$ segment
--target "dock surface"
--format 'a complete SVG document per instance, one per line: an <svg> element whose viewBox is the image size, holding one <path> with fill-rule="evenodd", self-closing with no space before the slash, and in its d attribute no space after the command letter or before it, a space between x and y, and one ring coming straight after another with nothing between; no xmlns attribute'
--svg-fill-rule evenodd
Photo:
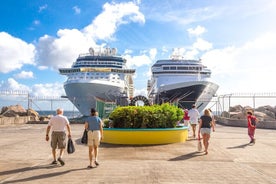
<svg viewBox="0 0 276 184"><path fill-rule="evenodd" d="M55 184L66 183L75 184L102 183L100 184L129 183L146 184L153 183L172 183L203 184L207 183L218 184L252 184L267 184L276 183L276 130L266 129L256 129L256 145L248 145L247 128L217 125L216 132L212 132L208 156L197 150L197 140L190 139L184 143L179 143L163 145L141 146L114 145L108 144L101 144L99 151L99 161L100 165L96 168L90 169L86 169L89 163L88 158L88 147L80 143L80 139L83 131L83 125L79 124L72 124L72 137L75 143L76 152L72 154L65 153L64 158L65 166L55 165L49 165L52 161L51 149L49 143L45 141L46 124L24 124L24 125L8 126L0 126L0 183L24 183Z"/></svg>

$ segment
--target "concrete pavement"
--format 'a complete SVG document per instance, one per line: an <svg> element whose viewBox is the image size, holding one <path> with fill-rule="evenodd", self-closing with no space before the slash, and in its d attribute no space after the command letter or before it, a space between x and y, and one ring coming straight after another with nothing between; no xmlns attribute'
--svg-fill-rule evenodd
<svg viewBox="0 0 276 184"><path fill-rule="evenodd" d="M276 183L276 130L256 129L256 144L252 146L247 144L249 141L246 128L221 126L217 124L216 131L212 135L210 142L209 155L197 152L197 140L189 140L184 143L169 144L165 145L141 146L133 146L101 144L99 152L99 158L100 166L92 169L87 169L88 163L88 148L80 143L80 138L83 131L83 125L77 124L72 125L73 134L76 150L74 154L64 154L65 166L53 166L49 164L52 160L49 142L45 142L45 130L47 125L29 124L24 125L4 126L0 126L0 183L49 183L53 184L58 183L138 183L179 183L202 184L208 183L259 184Z"/></svg>

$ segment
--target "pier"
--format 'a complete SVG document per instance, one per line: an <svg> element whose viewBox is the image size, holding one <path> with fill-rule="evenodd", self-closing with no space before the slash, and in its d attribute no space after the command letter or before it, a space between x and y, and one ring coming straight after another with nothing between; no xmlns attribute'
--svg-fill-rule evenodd
<svg viewBox="0 0 276 184"><path fill-rule="evenodd" d="M256 145L248 145L247 128L239 127L232 127L217 125L215 132L212 132L209 150L209 154L205 155L201 152L197 152L197 140L190 139L184 143L179 143L162 145L144 146L101 144L99 151L99 160L100 166L92 169L87 169L88 161L88 148L80 143L80 138L83 131L83 125L77 124L72 124L72 136L76 149L75 153L69 155L65 153L64 158L65 162L65 166L54 166L50 165L52 160L50 144L45 141L45 133L46 125L30 124L13 126L0 126L0 183L31 183L50 184L68 183L72 184L87 183L155 183L186 183L203 184L207 183L226 184L241 184L254 183L269 184L276 183L276 142L275 138L276 134L275 130L267 129L256 129Z"/></svg>

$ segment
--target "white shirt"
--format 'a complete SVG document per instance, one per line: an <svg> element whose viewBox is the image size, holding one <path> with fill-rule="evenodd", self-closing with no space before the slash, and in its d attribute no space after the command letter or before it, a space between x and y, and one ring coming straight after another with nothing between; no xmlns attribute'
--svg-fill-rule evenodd
<svg viewBox="0 0 276 184"><path fill-rule="evenodd" d="M68 125L69 125L69 121L68 121L67 117L66 117L62 115L55 115L57 116L53 116L48 123L48 126L52 126L52 131L63 132L65 132L67 124Z"/></svg>
<svg viewBox="0 0 276 184"><path fill-rule="evenodd" d="M193 124L197 124L200 117L200 114L198 110L194 108L193 108L189 110L188 114L190 118L190 123Z"/></svg>

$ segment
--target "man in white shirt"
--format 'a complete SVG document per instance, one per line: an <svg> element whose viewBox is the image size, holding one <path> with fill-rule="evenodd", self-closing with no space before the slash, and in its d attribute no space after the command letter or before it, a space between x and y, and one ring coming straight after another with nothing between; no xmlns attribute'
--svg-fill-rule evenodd
<svg viewBox="0 0 276 184"><path fill-rule="evenodd" d="M193 138L197 137L196 136L195 134L196 130L196 127L198 123L200 116L200 114L198 110L197 110L195 105L192 105L192 110L191 108L188 112L190 119L190 123L192 128L193 134Z"/></svg>
<svg viewBox="0 0 276 184"><path fill-rule="evenodd" d="M64 150L66 147L66 134L65 132L67 127L68 134L68 138L72 137L71 136L71 130L69 122L67 118L68 117L63 116L63 109L59 108L56 111L57 115L52 117L48 123L47 129L46 132L46 141L49 141L49 133L52 128L51 141L51 143L53 159L54 159L52 163L50 164L57 164L57 160L58 160L62 166L65 164L65 163L62 158L64 151ZM59 159L56 159L56 152L57 146L59 150L60 148L60 154L58 158Z"/></svg>

